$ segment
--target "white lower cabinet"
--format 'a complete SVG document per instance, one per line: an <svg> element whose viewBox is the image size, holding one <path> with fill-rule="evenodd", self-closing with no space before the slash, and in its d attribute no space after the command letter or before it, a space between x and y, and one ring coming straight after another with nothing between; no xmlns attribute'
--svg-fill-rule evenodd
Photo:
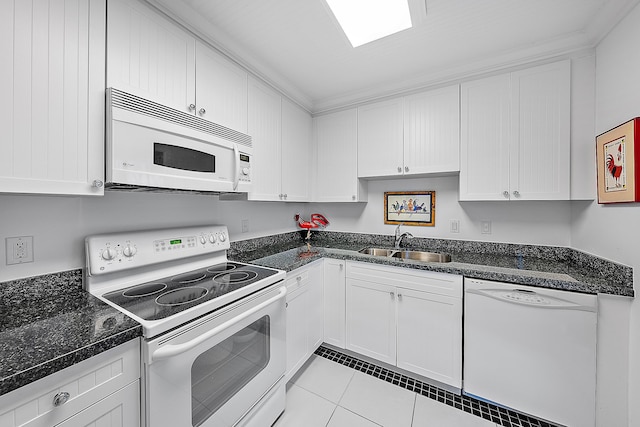
<svg viewBox="0 0 640 427"><path fill-rule="evenodd" d="M346 267L346 261L333 259L324 259L324 293L323 297L324 319L324 342L340 348L345 348L345 289Z"/></svg>
<svg viewBox="0 0 640 427"><path fill-rule="evenodd" d="M461 388L462 365L462 276L349 261L346 270L346 348L350 350L454 387Z"/></svg>
<svg viewBox="0 0 640 427"><path fill-rule="evenodd" d="M0 397L0 426L5 427L26 426L30 427L73 426L135 427L140 425L140 342L136 339L71 366Z"/></svg>
<svg viewBox="0 0 640 427"><path fill-rule="evenodd" d="M286 325L287 329L286 336L286 380L288 381L306 361L322 342L323 336L322 286L323 282L322 259L309 265L292 271L287 274L286 285L287 289L286 306Z"/></svg>

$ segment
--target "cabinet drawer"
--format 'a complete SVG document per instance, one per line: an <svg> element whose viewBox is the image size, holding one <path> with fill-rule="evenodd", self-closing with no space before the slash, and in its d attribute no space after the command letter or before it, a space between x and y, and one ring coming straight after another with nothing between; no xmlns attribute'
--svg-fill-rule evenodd
<svg viewBox="0 0 640 427"><path fill-rule="evenodd" d="M450 274L420 270L415 269L349 261L347 265L346 277L377 283L383 283L387 285L448 296L457 297L462 297L462 276Z"/></svg>
<svg viewBox="0 0 640 427"><path fill-rule="evenodd" d="M140 378L140 342L136 339L81 362L0 397L0 426L7 427L27 426L32 427L50 427L68 418ZM55 399L65 393L69 395L65 403L54 404Z"/></svg>
<svg viewBox="0 0 640 427"><path fill-rule="evenodd" d="M291 293L300 288L307 285L309 282L309 268L299 269L293 271L288 274L285 284L287 288L287 292Z"/></svg>

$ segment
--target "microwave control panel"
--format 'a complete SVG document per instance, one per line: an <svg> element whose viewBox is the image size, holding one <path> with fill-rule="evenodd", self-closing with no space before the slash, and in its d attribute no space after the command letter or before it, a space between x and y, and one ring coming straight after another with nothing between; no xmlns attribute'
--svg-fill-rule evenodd
<svg viewBox="0 0 640 427"><path fill-rule="evenodd" d="M245 182L251 182L250 156L250 155L241 152L239 155L240 161L240 176L239 180Z"/></svg>

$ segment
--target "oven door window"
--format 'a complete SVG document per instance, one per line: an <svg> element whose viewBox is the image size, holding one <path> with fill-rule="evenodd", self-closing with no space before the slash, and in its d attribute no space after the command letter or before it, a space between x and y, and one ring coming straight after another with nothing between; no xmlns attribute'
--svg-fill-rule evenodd
<svg viewBox="0 0 640 427"><path fill-rule="evenodd" d="M154 164L167 167L189 171L215 173L215 156L204 152L183 147L159 143L154 143Z"/></svg>
<svg viewBox="0 0 640 427"><path fill-rule="evenodd" d="M198 356L193 363L191 370L192 408L192 426L197 427L204 422L268 365L270 357L270 323L269 316L264 316Z"/></svg>

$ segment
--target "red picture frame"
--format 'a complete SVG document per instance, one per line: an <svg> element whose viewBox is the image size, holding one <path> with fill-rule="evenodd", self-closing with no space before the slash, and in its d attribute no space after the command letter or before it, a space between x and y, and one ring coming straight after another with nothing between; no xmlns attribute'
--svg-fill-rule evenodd
<svg viewBox="0 0 640 427"><path fill-rule="evenodd" d="M602 204L619 203L640 202L640 117L637 117L610 130L596 137L596 151L598 203Z"/></svg>

